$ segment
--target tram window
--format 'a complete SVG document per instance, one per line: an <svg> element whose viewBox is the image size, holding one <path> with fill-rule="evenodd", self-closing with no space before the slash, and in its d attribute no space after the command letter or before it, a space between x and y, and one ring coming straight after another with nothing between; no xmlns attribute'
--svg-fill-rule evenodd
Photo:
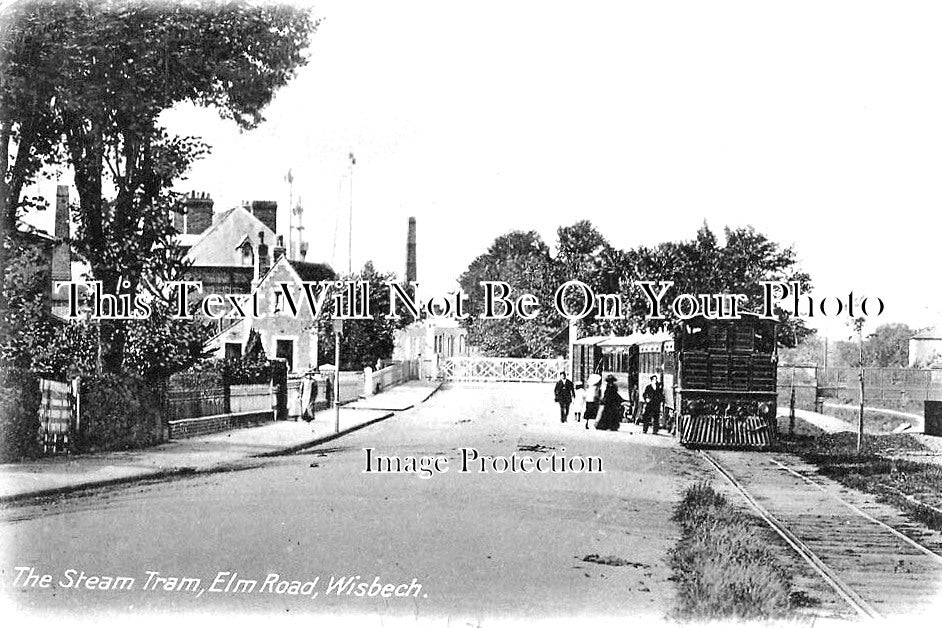
<svg viewBox="0 0 942 628"><path fill-rule="evenodd" d="M772 326L768 324L758 324L755 328L755 343L754 341L755 350L760 353L773 353L774 347L774 332Z"/></svg>
<svg viewBox="0 0 942 628"><path fill-rule="evenodd" d="M696 326L688 324L686 327L686 334L684 340L684 348L688 350L702 350L706 348L707 342L707 335L704 328L700 326Z"/></svg>

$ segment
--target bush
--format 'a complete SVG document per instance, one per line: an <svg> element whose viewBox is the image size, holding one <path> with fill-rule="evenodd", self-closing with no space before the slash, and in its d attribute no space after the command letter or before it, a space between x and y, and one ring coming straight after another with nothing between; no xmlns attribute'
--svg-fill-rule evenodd
<svg viewBox="0 0 942 628"><path fill-rule="evenodd" d="M84 451L123 449L143 447L155 444L162 440L163 427L162 422L163 395L161 388L135 374L126 373L117 375L107 374L84 377L82 381L81 412L81 422L77 441L80 448Z"/></svg>
<svg viewBox="0 0 942 628"><path fill-rule="evenodd" d="M27 372L18 370L11 370L3 373L0 383L0 462L11 462L37 456L40 450L39 432L40 426L39 416L40 392L37 378Z"/></svg>
<svg viewBox="0 0 942 628"><path fill-rule="evenodd" d="M791 580L771 550L760 523L730 506L725 498L704 483L687 488L673 518L682 525L682 537L671 552L670 563L678 589L678 617L688 620L734 619L769 619L789 616L791 611Z"/></svg>

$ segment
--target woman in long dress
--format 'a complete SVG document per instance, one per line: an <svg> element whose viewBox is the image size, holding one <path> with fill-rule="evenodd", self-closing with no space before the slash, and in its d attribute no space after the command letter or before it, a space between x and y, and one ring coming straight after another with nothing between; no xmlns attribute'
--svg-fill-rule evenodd
<svg viewBox="0 0 942 628"><path fill-rule="evenodd" d="M601 415L596 425L596 429L603 430L617 431L619 429L623 412L622 404L624 400L617 391L616 379L613 375L609 375L606 379L607 385L601 402L602 406L602 410Z"/></svg>

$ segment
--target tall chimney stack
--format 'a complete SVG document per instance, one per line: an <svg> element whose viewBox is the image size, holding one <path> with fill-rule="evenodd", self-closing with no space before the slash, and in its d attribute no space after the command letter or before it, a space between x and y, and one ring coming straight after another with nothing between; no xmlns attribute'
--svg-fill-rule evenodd
<svg viewBox="0 0 942 628"><path fill-rule="evenodd" d="M70 237L69 210L69 187L64 185L58 185L56 192L54 235L57 241L53 250L52 263L52 281L71 281L71 262L70 245L68 241Z"/></svg>
<svg viewBox="0 0 942 628"><path fill-rule="evenodd" d="M410 282L417 281L416 241L416 221L415 217L410 217L408 221L407 249L406 254L406 286L410 286Z"/></svg>

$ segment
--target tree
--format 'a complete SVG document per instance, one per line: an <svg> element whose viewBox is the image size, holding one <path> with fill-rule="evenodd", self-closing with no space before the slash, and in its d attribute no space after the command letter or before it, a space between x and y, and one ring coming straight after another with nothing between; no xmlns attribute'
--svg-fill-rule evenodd
<svg viewBox="0 0 942 628"><path fill-rule="evenodd" d="M309 11L288 5L257 5L246 1L154 3L123 0L40 1L19 3L4 16L0 105L4 120L0 133L0 153L17 155L13 163L5 163L0 218L5 233L11 233L23 204L18 192L42 166L63 158L73 168L79 197L75 248L91 266L91 274L110 294L135 294L144 275L158 271L173 234L167 218L171 211L181 211L181 199L169 188L207 148L199 139L175 137L157 123L161 113L179 103L190 102L211 107L246 130L262 122L261 110L305 62L304 49L317 26ZM103 363L107 371L119 370L124 359L126 326L106 320L102 325Z"/></svg>
<svg viewBox="0 0 942 628"><path fill-rule="evenodd" d="M863 367L908 367L909 347L909 339L915 334L915 330L902 323L882 324L863 341ZM860 349L856 340L849 340L836 342L836 352L842 361L854 367L860 366Z"/></svg>
<svg viewBox="0 0 942 628"><path fill-rule="evenodd" d="M746 294L742 310L756 312L760 310L762 299L761 281L799 281L805 290L810 289L810 276L798 268L797 257L793 248L780 246L750 226L724 229L725 244L721 244L705 222L692 240L661 244L654 250L644 249L635 253L632 257L654 274L647 276L652 280L659 279L673 281L674 285L666 298L682 293L695 294ZM779 311L779 343L786 347L793 347L812 331L805 326L804 322ZM671 313L667 312L668 322L648 321L648 327L662 327L671 323Z"/></svg>
<svg viewBox="0 0 942 628"><path fill-rule="evenodd" d="M474 260L459 280L462 290L469 295L469 317L464 323L468 331L468 343L477 347L486 355L510 357L555 357L565 352L567 323L553 305L553 297L559 284L560 274L547 246L536 232L512 231L497 238L485 253ZM510 319L482 319L484 303L481 297L481 281L503 281L510 285L513 292L511 299L525 293L534 294L540 307L536 316L529 321L512 314Z"/></svg>
<svg viewBox="0 0 942 628"><path fill-rule="evenodd" d="M557 252L554 260L561 284L571 280L578 280L589 286L595 294L623 294L626 288L636 277L624 252L612 247L605 237L587 220L582 220L569 227L560 227L557 231ZM632 324L626 320L616 320L598 319L594 309L578 323L582 335L598 335L628 333ZM565 298L570 308L577 310L582 307L575 294L567 294Z"/></svg>
<svg viewBox="0 0 942 628"><path fill-rule="evenodd" d="M410 321L403 317L398 321L384 318L389 310L389 291L386 281L395 281L395 274L379 272L371 261L367 261L361 271L344 277L343 281L354 281L366 283L369 287L369 298L371 317L364 320L344 320L341 340L341 369L358 370L367 366L374 367L377 361L391 358L394 346L394 331ZM319 363L334 363L334 334L331 329L319 337Z"/></svg>

